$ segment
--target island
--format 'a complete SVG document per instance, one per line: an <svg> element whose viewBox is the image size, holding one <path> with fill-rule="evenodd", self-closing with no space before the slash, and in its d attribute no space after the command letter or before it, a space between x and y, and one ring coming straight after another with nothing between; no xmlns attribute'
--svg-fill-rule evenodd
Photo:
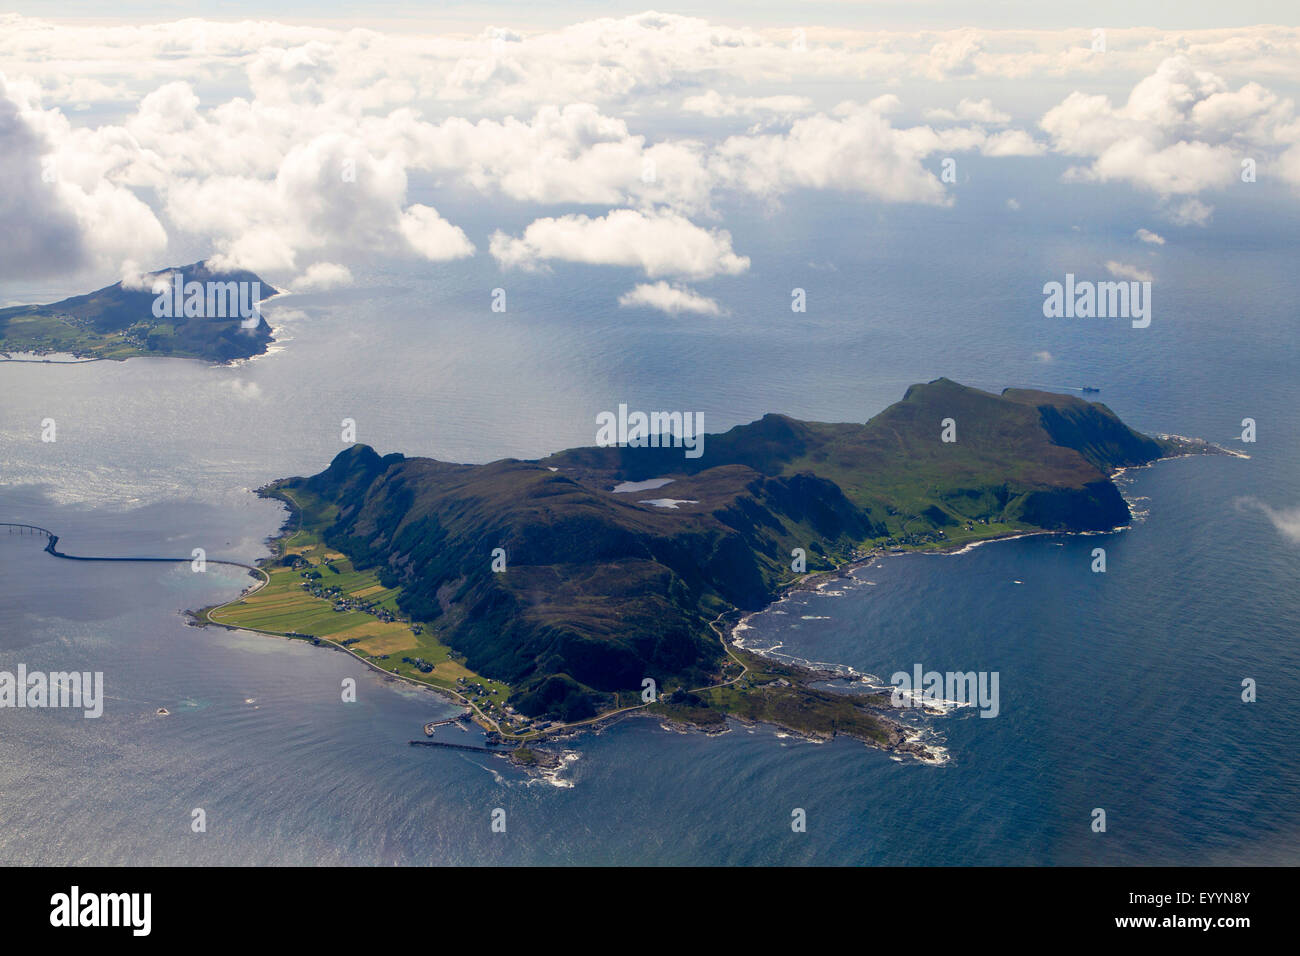
<svg viewBox="0 0 1300 956"><path fill-rule="evenodd" d="M331 644L390 674L434 686L454 696L494 743L515 744L520 763L535 762L534 742L640 711L679 726L719 732L731 719L772 724L808 737L848 736L888 750L926 756L881 693L844 693L826 686L833 673L812 671L747 651L731 641L734 625L787 592L887 553L960 547L982 540L1034 533L1107 531L1129 523L1130 509L1112 479L1117 471L1180 455L1228 453L1202 440L1136 433L1103 404L1052 392L1010 389L995 395L942 378L910 387L902 399L865 423L819 423L773 414L721 434L705 435L695 458L663 436L657 447L601 446L566 450L540 460L458 464L349 445L318 475L277 480L259 491L287 502L292 512L265 567L270 583L230 604L198 612L199 621Z"/></svg>
<svg viewBox="0 0 1300 956"><path fill-rule="evenodd" d="M12 353L71 354L85 360L108 359L121 360L138 356L184 357L224 363L265 353L274 337L257 304L279 292L251 271L241 270L218 270L201 261L190 265L165 269L47 305L17 306L0 309L0 356L8 360Z"/></svg>

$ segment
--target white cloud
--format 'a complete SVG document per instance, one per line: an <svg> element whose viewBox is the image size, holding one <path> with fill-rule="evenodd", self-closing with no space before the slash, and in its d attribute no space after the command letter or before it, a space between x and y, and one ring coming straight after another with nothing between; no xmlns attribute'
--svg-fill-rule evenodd
<svg viewBox="0 0 1300 956"><path fill-rule="evenodd" d="M74 216L52 184L44 182L42 161L45 145L21 117L15 104L5 96L5 85L0 75L0 179L5 185L0 198L0 279L29 275L47 275L55 271L53 264L63 259L75 267L86 256L81 232Z"/></svg>
<svg viewBox="0 0 1300 956"><path fill-rule="evenodd" d="M993 125L1004 125L1010 121L1010 115L995 108L989 98L976 99L970 98L964 98L958 103L957 114L959 118L966 120Z"/></svg>
<svg viewBox="0 0 1300 956"><path fill-rule="evenodd" d="M143 271L132 261L128 260L123 266L120 282L124 289L134 291L152 291L159 286L171 284L173 277L173 273L167 270L152 272Z"/></svg>
<svg viewBox="0 0 1300 956"><path fill-rule="evenodd" d="M262 392L259 383L235 378L224 380L223 386L233 392L235 396L244 401L252 401L261 400Z"/></svg>
<svg viewBox="0 0 1300 956"><path fill-rule="evenodd" d="M308 253L331 260L342 258L357 260L382 255L416 255L436 261L472 255L474 248L461 229L445 221L431 206L415 205L404 207L408 181L402 164L394 157L372 155L366 141L337 132L327 132L291 147L279 164L272 179L219 175L173 181L164 189L169 217L188 231L212 236L221 264L262 270L294 270L299 256Z"/></svg>
<svg viewBox="0 0 1300 956"><path fill-rule="evenodd" d="M1035 140L1025 131L1016 129L1002 131L984 139L979 148L984 155L995 157L1028 156L1042 156L1047 150L1046 145Z"/></svg>
<svg viewBox="0 0 1300 956"><path fill-rule="evenodd" d="M349 269L344 265L328 262L320 262L310 265L305 271L293 284L293 292L314 292L352 285L353 277Z"/></svg>
<svg viewBox="0 0 1300 956"><path fill-rule="evenodd" d="M1034 353L1033 357L1040 362L1045 363L1051 363L1054 359L1053 355L1049 351L1043 350Z"/></svg>
<svg viewBox="0 0 1300 956"><path fill-rule="evenodd" d="M954 201L934 174L921 163L926 157L977 150L992 157L1041 155L1047 149L1022 130L1005 130L990 136L978 127L952 127L934 131L930 126L894 127L886 115L901 108L897 97L889 93L864 105L846 101L829 114L821 113L796 120L785 134L731 136L711 151L709 170L719 184L771 200L794 188L833 189L860 193L878 201L949 205Z"/></svg>
<svg viewBox="0 0 1300 956"><path fill-rule="evenodd" d="M936 79L969 76L988 68L985 54L983 41L978 30L965 29L950 33L930 48L928 68L931 77Z"/></svg>
<svg viewBox="0 0 1300 956"><path fill-rule="evenodd" d="M11 187L0 201L6 270L26 261L157 265L173 236L189 248L207 243L218 260L297 276L307 262L355 262L374 256L418 256L436 260L474 254L469 238L434 209L442 189L468 189L525 203L635 210L645 217L717 218L722 196L756 197L771 205L795 189L842 190L876 201L946 205L954 200L930 170L933 157L976 151L988 157L1033 157L1048 148L1024 130L1003 128L1011 116L971 84L998 78L998 99L1043 78L1133 84L1126 102L1074 92L1042 118L1053 151L1078 158L1070 179L1129 183L1159 195L1164 216L1179 224L1208 223L1213 210L1200 194L1236 181L1242 157L1257 158L1261 176L1300 184L1300 126L1291 104L1254 80L1255 75L1300 83L1300 27L1256 27L1210 30L1109 29L1106 55L1090 51L1090 30L932 30L907 33L809 26L807 51L792 50L788 29L749 30L693 17L648 12L549 29L430 35L280 24L269 21L81 25L0 14L0 66L8 75L6 98L29 137L4 142L0 170ZM903 99L887 89L913 78L956 83L936 94L957 106L929 114L945 128L905 125ZM742 135L654 135L682 111L710 118L755 117L763 124ZM868 102L825 109L827 90L859 89ZM433 198L412 206L406 184L417 172L432 182ZM71 112L80 103L111 104L115 114L134 101L124 120ZM30 175L48 153L58 181L42 193ZM343 162L352 162L355 180L340 177Z"/></svg>
<svg viewBox="0 0 1300 956"><path fill-rule="evenodd" d="M1067 181L1124 182L1166 198L1179 197L1181 201L1170 207L1170 215L1181 224L1205 224L1213 209L1194 197L1205 190L1226 188L1238 181L1243 157L1256 158L1263 165L1300 140L1300 122L1296 118L1293 104L1252 81L1233 91L1223 78L1195 66L1188 56L1167 57L1153 73L1134 85L1124 106L1115 107L1108 97L1075 92L1045 114L1040 124L1049 135L1057 152L1089 159L1088 164L1068 170ZM1277 165L1283 176L1293 175L1283 158ZM1292 181L1300 185L1299 168Z"/></svg>
<svg viewBox="0 0 1300 956"><path fill-rule="evenodd" d="M127 258L147 259L164 247L167 236L149 208L126 189L100 179L86 187L64 176L68 166L52 140L59 130L59 119L12 100L4 74L0 76L0 219L0 278L32 277L74 272L87 265L119 265Z"/></svg>
<svg viewBox="0 0 1300 956"><path fill-rule="evenodd" d="M103 97L105 90L93 85L76 94L63 89L78 80L139 93L178 76L203 74L227 80L247 72L257 98L266 103L317 103L385 110L420 100L462 104L484 113L531 112L544 103L581 102L608 103L738 81L745 96L759 82L771 87L811 81L884 82L900 77L957 78L1113 77L1145 74L1177 51L1227 75L1300 77L1300 27L1273 25L1193 30L1107 28L1108 48L1104 55L1091 52L1091 29L959 29L899 32L809 25L807 52L794 51L788 28L757 30L732 27L697 17L648 12L622 17L603 17L548 30L424 34L404 29L382 34L366 29L336 29L259 21L220 22L191 19L152 24L68 24L0 14L0 65L19 64L37 90L67 102Z"/></svg>
<svg viewBox="0 0 1300 956"><path fill-rule="evenodd" d="M641 268L649 278L671 275L700 279L720 274L740 274L749 268L749 259L733 252L730 234L724 230L707 230L674 213L650 213L622 208L597 219L575 214L534 220L519 239L498 231L490 238L490 252L503 267L535 269L548 260Z"/></svg>
<svg viewBox="0 0 1300 956"><path fill-rule="evenodd" d="M168 238L165 230L150 207L128 189L109 182L99 182L88 192L69 184L61 184L65 201L73 210L80 224L84 240L97 263L115 265L126 259L153 261L165 250Z"/></svg>
<svg viewBox="0 0 1300 956"><path fill-rule="evenodd" d="M669 314L679 314L685 312L707 315L718 315L722 311L716 301L683 286L672 285L662 280L652 284L639 284L619 298L618 302L621 307L645 307L657 309Z"/></svg>
<svg viewBox="0 0 1300 956"><path fill-rule="evenodd" d="M860 192L882 201L948 205L952 200L937 178L920 161L943 145L945 138L926 127L896 130L880 112L868 105L844 104L836 117L821 114L797 120L786 134L730 137L717 147L711 159L711 170L722 184L772 200L791 188L835 189Z"/></svg>
<svg viewBox="0 0 1300 956"><path fill-rule="evenodd" d="M1161 236L1145 228L1139 228L1134 234L1136 238L1145 243L1160 245L1164 245L1167 241Z"/></svg>
<svg viewBox="0 0 1300 956"><path fill-rule="evenodd" d="M1154 277L1151 273L1133 265L1123 263L1113 260L1108 260L1105 264L1107 271L1114 277L1137 281L1152 281Z"/></svg>
<svg viewBox="0 0 1300 956"><path fill-rule="evenodd" d="M467 257L473 255L475 248L462 230L446 221L431 206L413 205L403 212L400 223L400 231L412 249L430 261L443 261Z"/></svg>
<svg viewBox="0 0 1300 956"><path fill-rule="evenodd" d="M902 108L897 95L885 94L864 105L844 103L833 112L797 119L785 133L735 135L714 146L693 140L649 141L645 135L630 133L627 121L604 115L592 103L542 107L530 121L453 118L438 124L421 123L408 114L394 115L368 138L377 147L388 146L413 167L457 177L478 191L499 191L514 199L547 204L572 203L670 208L680 213L712 212L712 194L721 189L735 189L773 200L792 188L835 188L862 192L880 201L947 203L943 188L919 160L937 151L980 150L991 156L1038 155L1046 149L1021 130L1005 130L990 136L978 128L957 127L936 132L925 126L896 130L885 116ZM706 93L697 105L703 109L733 103ZM789 106L788 98L764 98L768 106Z"/></svg>
<svg viewBox="0 0 1300 956"><path fill-rule="evenodd" d="M603 114L590 103L572 103L561 107L544 105L527 123L508 116L505 120L451 118L437 124L422 123L409 113L395 114L375 126L372 142L389 147L413 167L455 177L482 192L498 191L516 200L548 204L569 203L613 205L662 203L684 211L705 206L710 188L703 161L704 145L691 141L667 141L651 144L645 136L631 133L625 120Z"/></svg>
<svg viewBox="0 0 1300 956"><path fill-rule="evenodd" d="M1195 198L1188 198L1171 204L1164 212L1165 217L1176 225L1185 226L1205 226L1212 219L1213 207Z"/></svg>
<svg viewBox="0 0 1300 956"><path fill-rule="evenodd" d="M763 97L743 96L732 94L723 95L715 90L710 90L703 94L686 97L681 104L683 111L715 118L746 116L767 113L786 114L790 115L807 112L812 108L812 100L806 96L794 95L776 95Z"/></svg>
<svg viewBox="0 0 1300 956"><path fill-rule="evenodd" d="M1236 503L1239 508L1249 508L1263 513L1278 532L1288 541L1293 544L1300 544L1300 506L1276 509L1256 498L1248 497L1237 499Z"/></svg>
<svg viewBox="0 0 1300 956"><path fill-rule="evenodd" d="M943 109L926 110L925 117L933 121L949 121L964 120L991 125L1004 125L1010 121L1010 115L995 108L989 98L976 99L972 98L964 98L959 102L955 111Z"/></svg>

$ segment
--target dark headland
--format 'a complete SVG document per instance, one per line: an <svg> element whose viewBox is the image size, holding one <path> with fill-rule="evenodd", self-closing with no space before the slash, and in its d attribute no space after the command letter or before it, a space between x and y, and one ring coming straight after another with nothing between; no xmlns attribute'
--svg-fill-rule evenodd
<svg viewBox="0 0 1300 956"><path fill-rule="evenodd" d="M775 724L815 738L846 734L892 750L917 750L888 715L887 698L842 694L814 686L821 675L759 657L729 643L728 626L815 575L885 552L950 548L981 540L1035 532L1093 532L1127 525L1130 510L1111 478L1116 470L1179 455L1222 452L1206 442L1132 431L1104 404L1048 392L1011 389L995 395L942 378L909 388L903 399L864 423L812 423L774 414L704 439L702 456L690 458L679 448L584 447L536 461L504 460L482 465L456 464L350 446L317 476L283 479L262 490L292 503L301 524L275 562L294 591L317 593L340 571L370 576L360 581L410 626L409 650L365 654L389 671L435 683L444 665L428 670L438 648L452 673L476 675L443 682L473 706L481 723L505 739L529 740L631 711L647 711L677 723L722 730L727 716ZM614 491L618 485L671 478L656 490ZM642 696L645 678L654 680L659 699L647 707ZM479 675L496 688L474 690Z"/></svg>
<svg viewBox="0 0 1300 956"><path fill-rule="evenodd" d="M252 289L264 300L279 292L249 270L214 270L202 261L147 274L134 283L119 282L98 290L45 305L18 306L0 309L0 353L33 352L38 354L67 353L90 359L125 359L143 355L192 358L223 362L263 354L273 339L270 326L259 312L255 320L237 314L228 301L231 291L249 300ZM182 276L184 282L202 284L205 293L202 308L186 308L183 295L177 309L155 309L159 296L152 290L155 279ZM206 295L211 287L213 300ZM173 313L159 316L156 311Z"/></svg>

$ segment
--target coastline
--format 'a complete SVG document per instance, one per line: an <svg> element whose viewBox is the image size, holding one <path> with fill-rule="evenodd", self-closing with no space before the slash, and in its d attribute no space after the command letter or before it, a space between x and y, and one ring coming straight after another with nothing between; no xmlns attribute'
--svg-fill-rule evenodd
<svg viewBox="0 0 1300 956"><path fill-rule="evenodd" d="M840 728L825 734L765 717L754 720L731 711L725 702L715 701L703 706L708 722L680 718L668 710L669 698L616 708L581 721L521 732L507 732L471 700L454 689L393 671L328 637L269 630L215 620L211 614L240 601L249 591L224 604L186 613L197 627L211 624L230 630L240 630L292 640L306 640L344 652L377 673L431 690L445 700L468 708L491 741L515 745L515 749L530 753L533 745L572 738L586 731L599 732L628 716L653 717L667 730L701 732L711 735L730 732L732 720L746 727L765 723L779 733L812 742L825 742L835 736L847 736L898 757L911 755L925 763L946 763L946 751L920 743L926 732L890 716L888 709L859 700L854 705L870 717L881 733L875 737ZM878 546L824 570L808 572L778 587L764 607L746 613L734 608L719 614L710 624L725 654L741 668L739 674L710 685L683 692L690 698L731 687L753 672L753 660L773 665L799 690L809 690L812 683L840 679L867 679L846 665L794 659L784 660L770 650L746 647L742 635L755 615L768 611L799 591L819 591L882 558L906 554L962 555L984 544L1033 536L1110 534L1132 527L1132 503L1126 498L1129 520L1110 529L1079 531L1033 529L996 531L985 536L901 547ZM289 510L279 530L266 541L273 553L258 562L258 570L266 574L265 566L283 556L285 543L303 529L303 509L288 491L272 483L256 490L259 496L277 498ZM1249 457L1199 442L1200 449L1169 455L1138 467L1148 467L1158 461L1204 454L1210 449L1239 457ZM826 693L848 700L854 696L829 688ZM1113 481L1129 469L1117 468L1109 476ZM769 686L746 684L750 689ZM1184 449L1193 442L1183 439ZM503 746L500 753L512 752Z"/></svg>
<svg viewBox="0 0 1300 956"><path fill-rule="evenodd" d="M345 653L376 673L391 680L404 682L433 692L449 702L469 708L483 719L488 720L474 703L452 689L388 670L338 642L326 637L302 635L222 622L211 617L212 613L237 603L257 589L251 589L229 601L195 610L185 610L182 615L190 626L203 627L211 625L230 631L244 631L291 641L306 641L317 647L324 647ZM288 512L279 529L264 541L275 553L259 560L256 570L270 578L264 565L274 561L279 554L280 544L302 530L302 509L287 491L268 485L254 490L259 497L275 498L284 504ZM485 728L495 730L500 733L499 728Z"/></svg>
<svg viewBox="0 0 1300 956"><path fill-rule="evenodd" d="M123 363L136 358L173 359L188 361L198 361L217 366L233 366L240 362L250 361L269 353L269 349L264 349L262 352L221 361L205 355L176 353L158 354L142 351L132 354L116 356L105 356L85 355L75 352L35 352L29 353L36 356L49 355L72 355L71 359L31 358L13 358L0 351L0 363L58 365L68 365L89 364L95 362L118 362Z"/></svg>
<svg viewBox="0 0 1300 956"><path fill-rule="evenodd" d="M31 358L13 358L8 351L0 350L0 362L23 364L69 365L78 364L86 364L99 361L124 361L131 356L124 356L116 359L102 356L91 356L87 357L75 352L39 352L21 353L35 356L68 355L73 357L68 359L56 359L35 357Z"/></svg>
<svg viewBox="0 0 1300 956"><path fill-rule="evenodd" d="M881 559L915 554L922 555L957 556L968 553L984 545L1038 536L1088 536L1113 534L1131 530L1134 523L1133 504L1120 490L1130 515L1126 522L1103 530L1032 530L1000 532L974 540L937 544L898 550L878 547L863 555L841 563L830 569L808 573L778 589L772 600L760 609L743 613L727 626L726 634L720 636L726 646L733 644L747 653L785 666L802 670L822 679L865 678L849 665L816 662L794 657L783 659L768 649L749 647L737 636L750 628L749 622L756 616L770 611L796 593L807 591L818 591ZM1171 454L1141 465L1118 467L1107 478L1113 482L1132 470L1151 468L1160 462L1218 454L1247 459L1250 455L1223 448L1217 444L1171 435L1162 435L1158 437L1180 441L1186 447L1197 447L1201 449ZM811 740L794 729L772 722L777 729ZM899 728L912 729L907 725L881 718ZM869 745L878 746L874 741L866 741Z"/></svg>
<svg viewBox="0 0 1300 956"><path fill-rule="evenodd" d="M746 727L764 723L779 733L810 742L826 742L829 738L772 720L751 720L720 710L721 724L703 727L651 709L661 701L618 708L581 721L518 734L505 732L469 699L450 688L391 671L327 637L294 634L228 623L212 618L211 614L242 599L244 595L223 604L184 613L191 626L205 627L210 624L231 631L241 630L281 639L305 641L345 653L382 676L433 691L443 699L472 710L480 727L507 745L496 751L505 756L516 751L540 755L536 760L527 757L511 762L532 774L547 769L555 755L535 746L574 739L585 732L601 732L626 717L650 717L676 728L713 735L728 732L733 720ZM914 730L871 707L871 716L886 729L886 741L846 732L839 734L892 754L910 754L927 763L942 763L941 755L917 743ZM288 513L277 532L266 539L273 553L259 561L259 569L265 573L265 565L277 559L285 542L302 529L302 509L289 492L271 485L256 489L258 496L275 498L285 504ZM751 668L734 653L732 636L739 621L724 621L737 613L734 609L719 615L711 624L726 654L741 666L741 674L690 692L699 693L736 684ZM786 586L789 591L812 586L811 581L834 575L880 556L874 552L831 570L816 572ZM837 671L780 664L798 675L799 682L812 682L845 676ZM735 644L743 653L761 655ZM784 597L784 592L775 597L772 604Z"/></svg>
<svg viewBox="0 0 1300 956"><path fill-rule="evenodd" d="M506 733L471 701L454 690L388 670L328 637L302 636L213 620L211 613L238 602L241 598L194 612L185 612L195 626L214 625L231 631L241 630L289 640L302 640L344 652L380 675L433 691L446 701L471 708L480 727L520 750L531 750L535 744L566 741L586 732L598 733L629 716L652 718L676 732L700 732L710 736L731 732L731 720L747 728L761 724L799 740L822 744L837 736L845 736L897 757L913 756L924 764L941 765L947 760L945 751L919 743L924 733L889 716L883 708L869 707L872 717L886 729L886 741L843 731L825 737L772 719L750 720L721 709L721 723L704 726L651 709L661 701L618 708L578 722L517 734ZM1092 532L1024 531L1000 531L975 540L938 543L898 550L877 546L864 554L821 571L810 572L781 586L764 607L744 613L735 608L721 614L711 623L725 653L742 667L739 675L690 692L699 693L736 684L749 672L749 666L736 655L732 648L791 671L801 684L844 678L857 674L845 665L783 660L765 651L746 647L738 637L753 616L769 610L796 592L817 590L883 557L900 554L961 554L982 544L1038 535ZM279 556L282 544L302 529L302 509L289 493L271 484L255 490L260 497L273 497L285 504L288 512L279 530L266 539L274 554L259 560L259 571ZM850 695L831 690L832 694L848 699ZM500 754L513 752L502 746Z"/></svg>

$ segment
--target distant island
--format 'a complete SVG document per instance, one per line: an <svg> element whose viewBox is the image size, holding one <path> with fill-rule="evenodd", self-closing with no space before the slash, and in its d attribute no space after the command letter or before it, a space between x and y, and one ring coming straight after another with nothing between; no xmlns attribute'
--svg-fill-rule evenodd
<svg viewBox="0 0 1300 956"><path fill-rule="evenodd" d="M202 262L166 269L47 305L19 306L0 309L0 353L70 353L81 358L120 360L138 356L184 357L224 362L263 354L272 340L271 329L256 304L279 292L251 271L218 271Z"/></svg>
<svg viewBox="0 0 1300 956"><path fill-rule="evenodd" d="M705 730L725 730L727 717L770 723L813 738L845 734L886 749L926 754L889 715L888 695L840 694L816 685L829 675L773 661L733 645L728 628L795 586L885 553L959 547L976 541L1036 532L1096 532L1126 525L1131 513L1111 477L1117 470L1186 454L1226 453L1202 440L1137 434L1104 405L1057 393L1011 389L995 395L942 378L909 388L902 399L864 424L808 422L774 414L704 439L698 458L677 448L591 447L567 450L538 461L503 460L483 465L456 464L350 446L317 476L280 479L259 492L288 502L294 512L267 563L270 584L231 604L199 612L201 621L330 643L383 670L447 690L499 741L525 743L637 710ZM645 700L645 679L654 680L655 700Z"/></svg>

